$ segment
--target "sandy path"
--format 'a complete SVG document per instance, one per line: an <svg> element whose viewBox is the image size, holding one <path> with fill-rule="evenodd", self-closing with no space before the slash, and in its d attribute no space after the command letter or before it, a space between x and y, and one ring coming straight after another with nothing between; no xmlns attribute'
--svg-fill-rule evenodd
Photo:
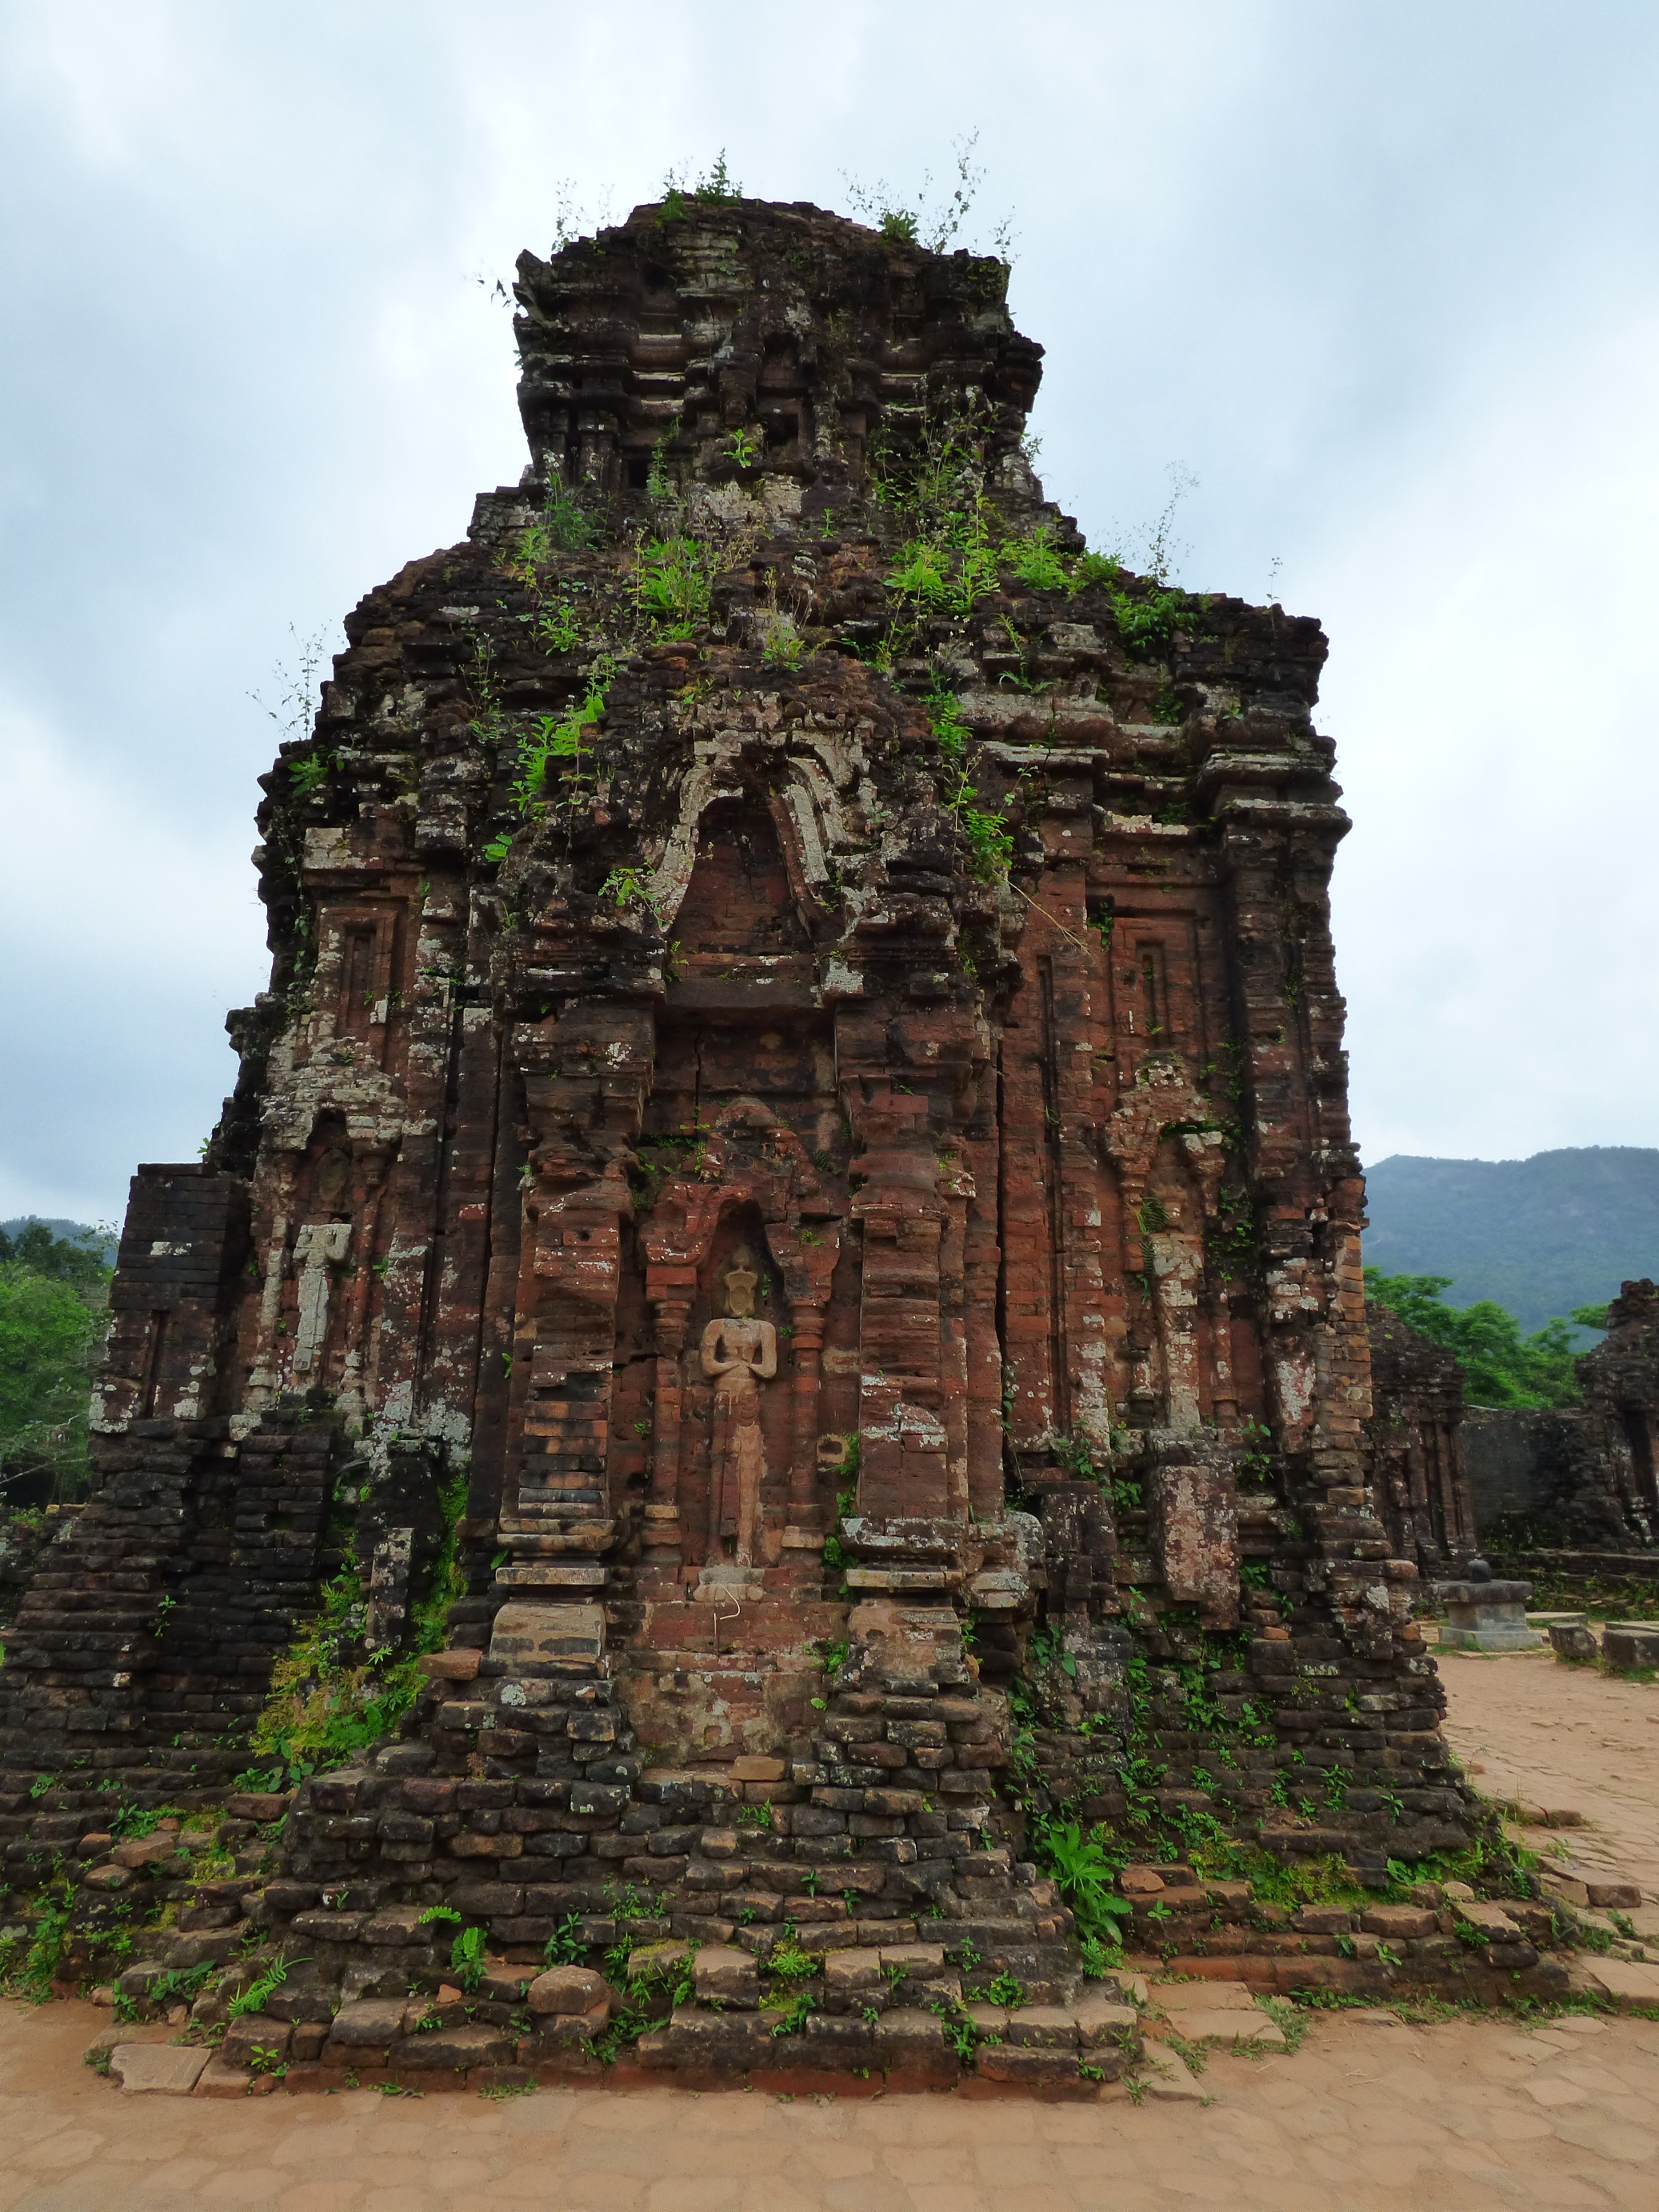
<svg viewBox="0 0 1659 2212"><path fill-rule="evenodd" d="M1549 1809L1570 1808L1584 1814L1587 1827L1567 1831L1521 1830L1530 1847L1547 1852L1559 1841L1577 1857L1613 1867L1642 1885L1650 1915L1659 1907L1659 1685L1613 1679L1590 1669L1562 1666L1550 1653L1474 1657L1451 1652L1437 1655L1449 1702L1449 1737L1483 1795Z"/></svg>
<svg viewBox="0 0 1659 2212"><path fill-rule="evenodd" d="M1200 2081L1213 2103L965 2103L947 2097L783 2102L769 2096L546 2092L500 2104L459 2094L392 2100L368 2093L236 2102L125 2095L76 2063L102 2017L76 2003L36 2009L0 2004L0 2212L508 2212L529 2205L569 2212L1149 2212L1260 2206L1282 2212L1382 2212L1597 2207L1659 2212L1659 2021L1582 2021L1531 2034L1496 2021L1403 2029L1340 2014L1318 2020L1300 2051L1258 2061L1214 2056Z"/></svg>

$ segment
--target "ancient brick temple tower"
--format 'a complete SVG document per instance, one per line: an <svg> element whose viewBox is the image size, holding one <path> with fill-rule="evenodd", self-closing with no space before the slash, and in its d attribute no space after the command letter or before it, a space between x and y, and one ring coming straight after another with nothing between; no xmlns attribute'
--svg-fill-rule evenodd
<svg viewBox="0 0 1659 2212"><path fill-rule="evenodd" d="M443 1534L442 1488L464 1473L469 1585L401 1742L290 1823L291 1905L333 1869L416 1902L480 1862L491 1881L457 1896L510 1954L605 1876L659 1880L665 1916L707 1914L737 1845L700 1841L720 1808L747 1798L787 1863L835 1858L880 1915L934 1902L1008 1929L1010 1857L994 1849L1006 1701L1040 1626L1063 1719L1114 1712L1131 1653L1206 1649L1221 1695L1264 1690L1279 1719L1248 1759L1194 1779L1200 1739L1169 1735L1166 1796L1344 1851L1361 1868L1452 1833L1433 1680L1367 1490L1368 1356L1327 879L1346 823L1311 710L1325 642L1314 622L1175 590L1085 553L1021 447L1041 353L1010 324L1000 262L931 252L807 207L744 202L640 208L623 226L519 266L525 479L479 499L465 543L414 562L356 609L314 730L267 777L258 860L276 959L270 990L230 1023L243 1073L202 1166L141 1169L123 1242L97 1442L100 1487L27 1606L0 1686L7 1764L173 1794L234 1771L277 1652L355 1528L370 1651L398 1649ZM1063 1731L1040 1742L1056 1802L1109 1818L1125 1788ZM1268 1790L1292 1746L1353 1783L1340 1819ZM15 1856L83 1818L74 1793L8 1807ZM459 1785L490 1818L450 1849Z"/></svg>

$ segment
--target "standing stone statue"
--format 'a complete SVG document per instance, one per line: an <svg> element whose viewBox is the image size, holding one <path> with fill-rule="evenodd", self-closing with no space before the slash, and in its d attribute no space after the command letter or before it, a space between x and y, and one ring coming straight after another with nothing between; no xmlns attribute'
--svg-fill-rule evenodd
<svg viewBox="0 0 1659 2212"><path fill-rule="evenodd" d="M752 1566L761 1485L766 1471L758 1384L776 1374L776 1331L771 1323L753 1316L757 1278L745 1247L734 1252L725 1278L726 1314L708 1322L701 1343L702 1373L716 1381L711 1460L711 1520L715 1531L724 1535L735 1525L737 1565Z"/></svg>

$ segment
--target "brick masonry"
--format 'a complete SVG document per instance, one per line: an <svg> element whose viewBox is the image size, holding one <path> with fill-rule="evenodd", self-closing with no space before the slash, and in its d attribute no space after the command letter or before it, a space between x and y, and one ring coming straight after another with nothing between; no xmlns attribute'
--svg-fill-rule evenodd
<svg viewBox="0 0 1659 2212"><path fill-rule="evenodd" d="M459 2018L392 2018L412 1978L444 2008L436 1905L483 1929L507 2009L443 2065L497 2064L516 1981L569 1926L585 1946L702 1943L767 1966L780 1943L822 1953L809 2028L822 2063L949 2075L936 2006L1002 1972L1066 2013L1048 2074L1089 2078L1072 1914L1025 1853L1029 1816L1206 1815L1275 1852L1339 1854L1358 1881L1468 1836L1470 1809L1440 1738L1441 1692L1410 1613L1431 1507L1376 1494L1355 1158L1326 890L1346 818L1312 711L1326 643L1316 623L1091 564L1022 450L1042 350L1012 327L1000 262L929 252L811 209L747 202L655 209L518 270L526 478L479 498L465 542L413 562L353 611L314 732L265 777L258 862L275 959L270 991L228 1022L242 1073L202 1165L139 1170L119 1256L90 1502L33 1581L0 1680L1 1826L15 1879L79 1835L112 1779L140 1802L208 1802L237 1769L272 1664L352 1534L397 1634L428 1563L437 1487L465 1473L469 1585L398 1741L301 1790L283 1830L280 1877L212 1907L313 1960L288 2000L296 2065L462 2034ZM646 2065L752 2064L772 1999L711 2014L689 1987L638 2047ZM776 1365L733 1400L707 1364L744 1253ZM549 2011L538 2063L583 2039Z"/></svg>
<svg viewBox="0 0 1659 2212"><path fill-rule="evenodd" d="M1465 1461L1466 1413L1462 1367L1455 1357L1383 1307L1368 1315L1374 1409L1370 1428L1372 1477L1379 1508L1395 1553L1413 1559L1425 1576L1459 1571L1476 1547L1475 1521Z"/></svg>
<svg viewBox="0 0 1659 2212"><path fill-rule="evenodd" d="M1645 1279L1625 1282L1608 1310L1607 1335L1575 1364L1584 1402L1572 1409L1525 1411L1471 1409L1466 1425L1466 1455L1482 1542L1512 1561L1536 1558L1540 1571L1579 1577L1620 1577L1619 1555L1648 1555L1638 1578L1650 1582L1659 1576L1659 1478L1656 1474L1656 1438L1659 1437L1659 1290ZM1565 1569L1551 1564L1549 1554L1585 1554L1585 1565ZM1595 1555L1606 1554L1608 1564L1598 1570Z"/></svg>

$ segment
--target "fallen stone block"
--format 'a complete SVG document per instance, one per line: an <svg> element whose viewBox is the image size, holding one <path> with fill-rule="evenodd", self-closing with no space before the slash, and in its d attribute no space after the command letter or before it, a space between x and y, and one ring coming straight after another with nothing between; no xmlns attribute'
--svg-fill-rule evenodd
<svg viewBox="0 0 1659 2212"><path fill-rule="evenodd" d="M608 2014L611 1992L604 1977L593 1970L568 1964L550 1967L531 1983L527 1995L528 2006L534 2014L587 2015L599 2009L602 2020Z"/></svg>
<svg viewBox="0 0 1659 2212"><path fill-rule="evenodd" d="M1241 2010L1226 2008L1210 2011L1183 2011L1172 2024L1182 2036L1190 2041L1215 2040L1247 2042L1267 2046L1284 2047L1286 2040L1281 2029L1268 2016L1257 2011L1247 2014Z"/></svg>
<svg viewBox="0 0 1659 2212"><path fill-rule="evenodd" d="M1407 1941L1429 1936L1438 1932L1437 1917L1432 1910L1410 1905L1380 1905L1364 1910L1359 1924L1364 1931L1390 1942Z"/></svg>
<svg viewBox="0 0 1659 2212"><path fill-rule="evenodd" d="M1622 2006L1659 2006L1659 1966L1599 1958L1592 1963L1577 1964L1570 1972L1571 1986L1611 1998Z"/></svg>
<svg viewBox="0 0 1659 2212"><path fill-rule="evenodd" d="M975 2054L975 2070L984 2078L1003 2081L1035 2084L1078 2081L1079 2059L1075 2048L1066 2050L1032 2045L981 2044Z"/></svg>
<svg viewBox="0 0 1659 2212"><path fill-rule="evenodd" d="M397 2048L398 2066L423 2072L470 2069L474 2066L510 2064L517 2056L516 2039L508 2030L477 2021L440 2027L406 2038Z"/></svg>
<svg viewBox="0 0 1659 2212"><path fill-rule="evenodd" d="M343 2005L334 2018L325 2055L330 2057L388 2048L400 2035L404 2006L402 2001L387 1999L362 1999Z"/></svg>
<svg viewBox="0 0 1659 2212"><path fill-rule="evenodd" d="M118 1868L134 1872L161 1865L173 1857L179 1848L176 1834L157 1832L147 1837L125 1839L115 1845L111 1854L113 1864Z"/></svg>
<svg viewBox="0 0 1659 2212"><path fill-rule="evenodd" d="M715 1999L726 2005L751 2009L758 2005L759 1996L757 1961L748 1952L730 1946L709 1945L696 1952L694 1962L695 1989L699 2002L705 2003Z"/></svg>
<svg viewBox="0 0 1659 2212"><path fill-rule="evenodd" d="M1635 1672L1659 1668L1659 1623L1609 1623L1604 1627L1601 1654L1608 1667L1619 1671Z"/></svg>
<svg viewBox="0 0 1659 2212"><path fill-rule="evenodd" d="M249 1820L262 1825L281 1819L288 1808L292 1793L237 1792L227 1797L224 1808L228 1817Z"/></svg>
<svg viewBox="0 0 1659 2212"><path fill-rule="evenodd" d="M1085 2000L1073 2008L1073 2015L1080 2044L1091 2051L1104 2045L1127 2044L1133 2047L1138 2036L1139 2016L1133 2005Z"/></svg>
<svg viewBox="0 0 1659 2212"><path fill-rule="evenodd" d="M276 2086L274 2075L255 2074L249 2069L226 2059L221 2052L215 2052L196 2081L192 2094L198 2097L244 2098L262 2089L267 2093Z"/></svg>
<svg viewBox="0 0 1659 2212"><path fill-rule="evenodd" d="M1027 2006L1011 2009L1006 2016L1006 2039L1010 2045L1057 2049L1075 2049L1079 2039L1075 2014L1068 2008L1044 2006Z"/></svg>
<svg viewBox="0 0 1659 2212"><path fill-rule="evenodd" d="M958 2063L954 2051L947 2043L942 2021L933 2014L908 2008L897 2008L884 2013L874 2028L874 2038L878 2063L886 2070L910 2074L926 2074L956 2070Z"/></svg>
<svg viewBox="0 0 1659 2212"><path fill-rule="evenodd" d="M1192 1982L1153 1982L1148 1987L1147 2002L1170 2015L1187 2010L1211 2011L1225 2008L1256 2014L1255 2000L1249 1988L1243 1981L1205 1980Z"/></svg>
<svg viewBox="0 0 1659 2212"><path fill-rule="evenodd" d="M1587 1908L1590 1905L1587 1883L1574 1875L1559 1869L1540 1868L1540 1884L1548 1894L1565 1904Z"/></svg>
<svg viewBox="0 0 1659 2212"><path fill-rule="evenodd" d="M626 1968L626 1978L629 1983L662 1978L682 1965L692 1954L690 1942L667 1940L636 1947L630 1952Z"/></svg>
<svg viewBox="0 0 1659 2212"><path fill-rule="evenodd" d="M185 1971L204 1964L223 1966L237 1955L246 1935L250 1932L251 1923L244 1922L226 1929L178 1935L169 1945L165 1956L167 1968Z"/></svg>
<svg viewBox="0 0 1659 2212"><path fill-rule="evenodd" d="M1145 2076L1146 2093L1150 2098L1162 2101L1181 2101L1201 2105L1205 2094L1198 2081L1178 2057L1172 2054L1156 2062Z"/></svg>
<svg viewBox="0 0 1659 2212"><path fill-rule="evenodd" d="M1522 1932L1517 1924L1500 1905L1486 1900L1474 1899L1458 1903L1453 1908L1455 1917L1468 1924L1492 1941L1518 1936Z"/></svg>
<svg viewBox="0 0 1659 2212"><path fill-rule="evenodd" d="M823 1984L829 1997L864 1997L875 1989L883 1989L883 1975L880 1972L880 1952L866 1947L854 1947L851 1951L832 1951L823 1964Z"/></svg>
<svg viewBox="0 0 1659 2212"><path fill-rule="evenodd" d="M147 2024L116 2021L100 2030L87 2047L82 2057L88 2064L100 2059L107 2060L113 2050L122 2045L168 2041L173 2032L166 2023L159 2021Z"/></svg>
<svg viewBox="0 0 1659 2212"><path fill-rule="evenodd" d="M217 2055L227 2065L245 2069L252 2066L256 2052L264 2054L267 2066L281 2063L288 2055L293 2031L290 2023L260 2014L241 2014L230 2019Z"/></svg>
<svg viewBox="0 0 1659 2212"><path fill-rule="evenodd" d="M1642 1905L1644 1893L1638 1884L1616 1876L1601 1877L1586 1876L1584 1883L1589 1905L1594 1909L1627 1911L1635 1910Z"/></svg>
<svg viewBox="0 0 1659 2212"><path fill-rule="evenodd" d="M804 2034L805 2055L807 2063L853 2069L871 2065L875 2051L874 2030L860 2014L835 2014L815 2013L807 2017ZM783 2040L793 2045L793 2038Z"/></svg>
<svg viewBox="0 0 1659 2212"><path fill-rule="evenodd" d="M126 2094L191 2094L208 2063L210 2054L204 2048L148 2043L117 2045L110 2052L110 2073Z"/></svg>

